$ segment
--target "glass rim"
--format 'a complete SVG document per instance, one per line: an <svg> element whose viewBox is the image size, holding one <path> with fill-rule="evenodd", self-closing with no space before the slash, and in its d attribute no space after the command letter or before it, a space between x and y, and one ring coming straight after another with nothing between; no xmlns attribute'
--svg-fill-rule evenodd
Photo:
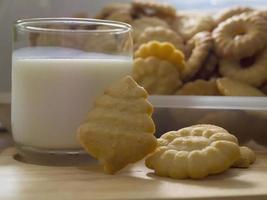
<svg viewBox="0 0 267 200"><path fill-rule="evenodd" d="M50 33L48 32L57 33L111 33L116 34L130 32L132 29L131 25L122 22L107 20L96 19L90 18L73 18L59 17L57 18L34 18L20 19L16 21L14 25L15 25L16 29L23 31L34 32L45 32ZM76 24L89 25L104 25L108 27L105 29L92 30L84 29L72 29L54 28L38 27L37 25L43 24L48 24L46 25L53 24L61 24L72 25Z"/></svg>

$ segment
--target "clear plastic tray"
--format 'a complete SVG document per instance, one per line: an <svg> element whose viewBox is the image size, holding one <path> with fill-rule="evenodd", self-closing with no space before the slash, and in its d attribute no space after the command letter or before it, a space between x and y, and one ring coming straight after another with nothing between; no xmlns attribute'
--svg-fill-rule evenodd
<svg viewBox="0 0 267 200"><path fill-rule="evenodd" d="M240 144L249 146L256 150L267 150L267 97L224 97L202 96L151 96L149 99L155 108L153 116L157 130L156 135L159 136L168 131L175 130L196 124L212 124L220 126L226 129L231 133L238 137Z"/></svg>
<svg viewBox="0 0 267 200"><path fill-rule="evenodd" d="M154 105L154 111L153 118L155 122L157 131L156 133L157 137L168 131L175 130L195 124L206 123L220 126L226 129L231 133L235 135L239 138L240 144L247 145L257 150L267 150L267 97L236 97L202 96L150 96L149 101ZM6 97L1 99L0 100L0 120L10 131L10 98Z"/></svg>

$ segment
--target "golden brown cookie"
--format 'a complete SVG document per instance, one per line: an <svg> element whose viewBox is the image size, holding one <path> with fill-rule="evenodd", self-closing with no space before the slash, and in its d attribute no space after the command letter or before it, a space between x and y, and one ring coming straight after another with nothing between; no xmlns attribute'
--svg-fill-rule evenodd
<svg viewBox="0 0 267 200"><path fill-rule="evenodd" d="M203 130L203 129L206 130L204 129L212 130L225 133L229 133L230 134L229 131L228 132L225 128L212 124L207 124L201 123L199 124L198 124L190 126L190 127L195 128L199 128ZM225 139L233 142L237 144L238 144L238 140L234 135L228 135L227 139Z"/></svg>
<svg viewBox="0 0 267 200"><path fill-rule="evenodd" d="M267 95L267 83L264 83L260 88L261 91Z"/></svg>
<svg viewBox="0 0 267 200"><path fill-rule="evenodd" d="M129 164L140 160L150 153L156 148L157 144L156 138L154 136L155 126L151 117L153 110L153 106L147 101L148 93L141 87L128 75L105 90L104 94L97 99L93 108L88 114L86 121L77 129L77 136L83 148L92 156L96 158L104 165L104 169L106 173L113 174Z"/></svg>
<svg viewBox="0 0 267 200"><path fill-rule="evenodd" d="M236 7L227 8L221 11L215 16L215 20L217 24L218 24L234 16L239 15L245 13L249 13L253 11L254 11L254 9L249 7L240 6L236 6Z"/></svg>
<svg viewBox="0 0 267 200"><path fill-rule="evenodd" d="M29 40L30 46L34 46L38 45L37 40L38 42L39 33L30 33L29 36Z"/></svg>
<svg viewBox="0 0 267 200"><path fill-rule="evenodd" d="M166 3L161 3L153 1L143 0L134 0L133 2L132 0L132 5L134 12L140 12L145 15L150 16L156 16L162 18L174 18L176 15L176 9L170 5Z"/></svg>
<svg viewBox="0 0 267 200"><path fill-rule="evenodd" d="M141 45L148 42L153 40L156 41L163 42L167 42L172 43L175 47L183 52L185 51L185 47L183 41L183 40L177 33L170 29L162 27L158 26L160 27L149 27L145 29L137 39L135 46L137 48Z"/></svg>
<svg viewBox="0 0 267 200"><path fill-rule="evenodd" d="M85 51L92 52L109 53L113 53L116 51L117 47L116 39L114 34L106 34L102 35L88 35L84 41L83 48Z"/></svg>
<svg viewBox="0 0 267 200"><path fill-rule="evenodd" d="M215 174L220 173L226 170L240 157L240 153L237 138L221 128L216 126L203 124L201 125L193 126L184 128L177 131L170 131L161 136L158 140L158 148L150 155L148 157L145 162L147 167L154 170L156 175L169 177L177 179L183 179L188 178L199 179L211 174Z"/></svg>
<svg viewBox="0 0 267 200"><path fill-rule="evenodd" d="M83 43L84 41L77 37L71 34L61 34L63 33L59 31L55 31L53 32L43 32L37 33L39 32L33 33L30 35L30 39L31 43L33 46L39 45L37 46L51 46L64 47L78 49L82 49L83 47ZM69 25L51 25L49 26L45 26L41 28L43 28L60 30L63 31L67 29L71 29Z"/></svg>
<svg viewBox="0 0 267 200"><path fill-rule="evenodd" d="M189 40L191 38L196 34L199 32L206 31L210 31L214 28L215 24L215 23L211 16L198 13L185 13L181 14L178 14L178 15L175 21L173 22L172 27L176 32L182 36L185 41Z"/></svg>
<svg viewBox="0 0 267 200"><path fill-rule="evenodd" d="M133 21L133 19L130 12L127 10L119 10L111 14L107 17L106 18L107 20L118 21L126 23L130 23L129 24Z"/></svg>
<svg viewBox="0 0 267 200"><path fill-rule="evenodd" d="M185 69L184 53L179 50L175 48L175 46L168 42L161 42L155 41L151 41L149 42L144 44L140 46L138 50L135 52L135 56L136 58L140 57L142 58L155 57L169 62L175 65L180 72Z"/></svg>
<svg viewBox="0 0 267 200"><path fill-rule="evenodd" d="M136 58L134 61L134 65L132 75L135 80L148 91L149 94L160 94L164 95L173 94L182 84L181 79L180 81L179 71L175 65L167 61L154 57L149 57L145 58Z"/></svg>
<svg viewBox="0 0 267 200"><path fill-rule="evenodd" d="M175 93L178 95L195 95L212 96L216 96L220 95L220 94L217 87L216 82L215 80L211 80L209 81L198 79L199 80L194 80L196 81L186 83L186 84Z"/></svg>
<svg viewBox="0 0 267 200"><path fill-rule="evenodd" d="M215 28L212 34L215 42L215 48L217 55L223 58L234 59L239 59L251 56L260 51L265 47L267 36L266 31L267 33L267 22L264 18L254 14L244 14L232 17L225 21L219 24L217 28Z"/></svg>
<svg viewBox="0 0 267 200"><path fill-rule="evenodd" d="M263 17L263 19L264 17L266 21L267 19L267 9L261 9L263 10L258 10L254 11L255 13Z"/></svg>
<svg viewBox="0 0 267 200"><path fill-rule="evenodd" d="M97 19L105 19L109 16L117 12L118 11L128 11L130 14L131 6L131 5L127 3L108 3L110 4L106 4L103 8L95 17Z"/></svg>
<svg viewBox="0 0 267 200"><path fill-rule="evenodd" d="M241 81L256 87L260 86L267 81L267 49L265 49L265 50L248 59L234 60L236 59L220 59L219 64L219 72L224 76Z"/></svg>
<svg viewBox="0 0 267 200"><path fill-rule="evenodd" d="M88 14L85 12L80 12L75 14L71 17L76 18L89 18Z"/></svg>
<svg viewBox="0 0 267 200"><path fill-rule="evenodd" d="M169 25L164 21L156 17L144 17L137 19L132 22L131 24L133 28L133 38L135 42L137 39L144 30L149 27L155 27L160 26L165 28L169 28Z"/></svg>
<svg viewBox="0 0 267 200"><path fill-rule="evenodd" d="M207 58L199 71L194 78L197 79L204 79L208 80L213 78L218 77L218 59L215 53L214 52L210 52Z"/></svg>
<svg viewBox="0 0 267 200"><path fill-rule="evenodd" d="M243 146L241 147L240 148L240 158L233 163L232 167L241 168L247 168L256 161L256 155L250 148Z"/></svg>
<svg viewBox="0 0 267 200"><path fill-rule="evenodd" d="M216 81L218 89L221 94L227 96L267 96L263 93L258 89L249 85L229 78L220 78Z"/></svg>
<svg viewBox="0 0 267 200"><path fill-rule="evenodd" d="M182 80L189 80L197 74L197 73L201 68L204 63L208 57L213 47L213 41L210 33L208 32L201 32L196 34L193 38L188 41L186 46L187 48L188 54L187 52L186 66L182 72L181 77L182 75Z"/></svg>
<svg viewBox="0 0 267 200"><path fill-rule="evenodd" d="M247 116L245 111L241 110L235 110L227 109L225 106L225 109L221 109L213 110L209 109L210 111L203 114L200 118L195 121L197 123L203 124L207 123L216 125L222 127L223 127L229 131L237 136L243 135L238 139L242 139L241 143L251 139L251 133L250 129L251 125L251 119Z"/></svg>

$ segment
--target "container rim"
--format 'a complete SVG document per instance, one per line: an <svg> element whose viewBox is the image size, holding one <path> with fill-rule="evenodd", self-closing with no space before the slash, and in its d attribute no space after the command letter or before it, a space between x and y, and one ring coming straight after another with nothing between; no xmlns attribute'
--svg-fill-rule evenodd
<svg viewBox="0 0 267 200"><path fill-rule="evenodd" d="M156 95L149 97L149 101L157 108L175 108L198 109L219 109L240 110L248 110L267 111L267 97L263 97L237 96L162 96Z"/></svg>
<svg viewBox="0 0 267 200"><path fill-rule="evenodd" d="M243 110L258 110L267 111L267 97L243 97L209 96L174 96L168 95L170 96L164 96L156 95L154 96L149 96L149 100L155 108L175 108L198 109L220 109ZM7 103L11 103L11 93L0 93L0 104Z"/></svg>
<svg viewBox="0 0 267 200"><path fill-rule="evenodd" d="M39 32L56 33L105 33L120 34L130 32L132 29L131 25L130 25L126 23L108 20L104 20L87 18L70 18L61 17L57 18L36 18L20 19L16 21L14 25L17 30L29 32L34 32L41 33ZM104 25L106 29L98 29L94 30L88 29L79 29L79 26L75 29L71 28L72 25L86 25L95 26ZM50 25L70 25L70 27L70 28L63 28L58 27L56 28ZM47 26L49 27L44 27Z"/></svg>

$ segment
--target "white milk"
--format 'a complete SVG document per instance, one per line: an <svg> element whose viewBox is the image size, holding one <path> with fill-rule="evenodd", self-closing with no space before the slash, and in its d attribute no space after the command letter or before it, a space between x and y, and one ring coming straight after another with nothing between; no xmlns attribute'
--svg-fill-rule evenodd
<svg viewBox="0 0 267 200"><path fill-rule="evenodd" d="M131 73L132 60L128 57L111 56L96 54L86 54L83 52L72 50L49 48L43 49L38 48L32 49L27 48L13 52L12 74L12 124L13 136L16 143L39 148L62 149L71 149L80 148L75 136L76 129L84 119L88 111L91 107L95 97L103 92L103 89L111 83L124 76Z"/></svg>

